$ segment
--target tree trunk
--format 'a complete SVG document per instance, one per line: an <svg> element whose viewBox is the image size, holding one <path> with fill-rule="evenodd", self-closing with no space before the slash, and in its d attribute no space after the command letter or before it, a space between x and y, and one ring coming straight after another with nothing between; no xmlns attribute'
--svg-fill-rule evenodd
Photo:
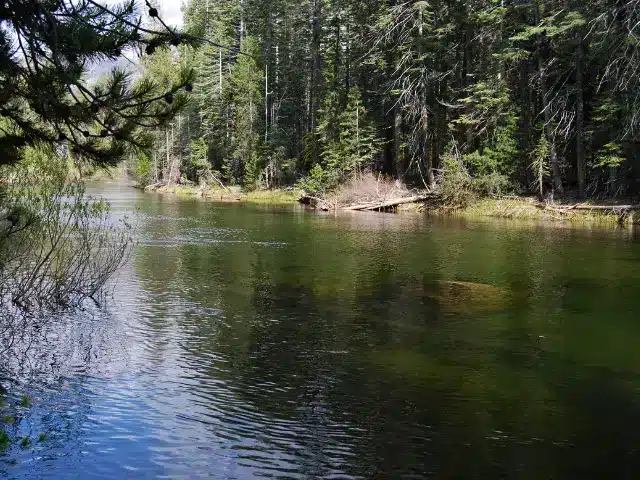
<svg viewBox="0 0 640 480"><path fill-rule="evenodd" d="M346 42L345 61L345 95L348 101L350 90L351 85L350 78L351 73L350 70L350 47L351 43L350 32L350 19L347 19L346 28Z"/></svg>
<svg viewBox="0 0 640 480"><path fill-rule="evenodd" d="M404 182L405 170L404 159L402 153L402 113L398 102L395 102L393 109L394 118L393 137L393 154L396 177L402 182Z"/></svg>
<svg viewBox="0 0 640 480"><path fill-rule="evenodd" d="M272 66L272 54L273 32L273 25L272 2L268 2L268 6L266 31L265 52L264 51L265 59L265 93L264 91L265 99L265 134L264 138L265 144L268 140L269 132L270 93L269 90L269 76L270 66Z"/></svg>
<svg viewBox="0 0 640 480"><path fill-rule="evenodd" d="M242 49L243 42L245 37L245 29L244 4L244 0L240 0L240 14L239 35L239 39L240 49Z"/></svg>
<svg viewBox="0 0 640 480"><path fill-rule="evenodd" d="M321 16L322 0L314 0L311 18L312 27L311 58L311 70L309 92L309 103L308 107L309 113L309 122L310 124L309 131L312 131L316 126L317 122L316 113L318 109L318 96L316 92L320 82L321 51L320 47L321 39L320 16Z"/></svg>
<svg viewBox="0 0 640 480"><path fill-rule="evenodd" d="M554 191L561 195L563 192L562 181L555 144L555 140L551 123L552 118L551 113L551 107L549 99L549 94L546 82L546 73L544 67L543 57L545 50L545 40L543 35L540 35L537 55L538 59L538 70L540 81L541 92L545 123L544 128L545 136L549 146L549 160L552 173ZM536 26L541 22L539 0L534 1L535 10Z"/></svg>
<svg viewBox="0 0 640 480"><path fill-rule="evenodd" d="M170 137L169 128L167 127L165 128L166 136L166 163L163 169L163 180L170 181L166 178L168 177L167 172L167 168L170 168Z"/></svg>
<svg viewBox="0 0 640 480"><path fill-rule="evenodd" d="M585 157L583 131L584 115L583 84L583 57L584 53L582 40L580 35L579 43L577 51L576 62L576 78L577 100L576 123L576 161L578 186L580 199L585 197Z"/></svg>
<svg viewBox="0 0 640 480"><path fill-rule="evenodd" d="M429 128L428 113L426 107L423 107L422 115L423 139L423 164L426 169L426 185L428 188L432 188L435 181L433 172L432 161L431 152L430 154L431 146L429 143Z"/></svg>

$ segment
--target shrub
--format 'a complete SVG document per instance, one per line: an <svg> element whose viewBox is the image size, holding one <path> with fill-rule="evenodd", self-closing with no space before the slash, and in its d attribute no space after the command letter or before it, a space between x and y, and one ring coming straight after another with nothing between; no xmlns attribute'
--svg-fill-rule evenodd
<svg viewBox="0 0 640 480"><path fill-rule="evenodd" d="M436 180L437 189L444 203L453 206L465 206L474 199L475 193L472 187L472 178L467 169L458 152L456 145L451 145L449 152L442 157L441 162L442 167Z"/></svg>
<svg viewBox="0 0 640 480"><path fill-rule="evenodd" d="M384 176L374 174L370 172L356 175L347 182L339 187L330 197L330 203L338 205L352 205L358 203L362 203L389 200L393 198L409 196L412 193L400 182Z"/></svg>
<svg viewBox="0 0 640 480"><path fill-rule="evenodd" d="M14 318L37 318L39 313L79 306L87 298L95 298L104 284L126 259L132 243L131 226L126 219L114 223L109 215L109 206L104 201L85 196L85 185L79 180L66 181L67 170L62 160L52 154L44 164L17 165L0 169L0 176L3 182L0 200L0 322L4 333L12 334L23 325L11 327ZM14 314L29 311L28 316Z"/></svg>

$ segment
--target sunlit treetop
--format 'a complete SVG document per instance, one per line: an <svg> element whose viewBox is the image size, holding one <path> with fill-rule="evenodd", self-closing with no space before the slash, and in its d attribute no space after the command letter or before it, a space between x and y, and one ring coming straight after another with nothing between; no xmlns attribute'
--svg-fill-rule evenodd
<svg viewBox="0 0 640 480"><path fill-rule="evenodd" d="M178 81L168 87L160 85L148 78L139 79L120 69L113 69L109 75L96 82L87 81L87 68L99 62L114 61L126 55L137 54L148 55L161 48L195 43L194 39L165 25L153 5L136 5L135 0L116 6L106 6L92 0L0 0L0 164L9 164L17 161L21 148L28 146L54 146L66 144L72 153L101 165L115 164L130 149L145 149L150 145L144 131L165 124L183 106L192 87L192 72L186 68L181 71ZM161 26L157 29L146 27L142 20L145 11Z"/></svg>

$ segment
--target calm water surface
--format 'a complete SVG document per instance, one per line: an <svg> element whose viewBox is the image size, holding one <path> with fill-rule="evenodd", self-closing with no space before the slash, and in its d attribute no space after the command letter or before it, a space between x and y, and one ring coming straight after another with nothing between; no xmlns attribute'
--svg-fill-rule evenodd
<svg viewBox="0 0 640 480"><path fill-rule="evenodd" d="M640 245L633 232L545 228L511 222L468 222L386 214L327 215L307 212L297 207L223 205L144 194L124 186L107 185L101 193L113 203L116 217L138 209L138 245L114 284L111 305L58 321L47 342L24 370L30 379L12 387L11 396L28 392L34 399L30 407L17 407L17 420L8 428L14 436L47 436L24 449L15 444L0 456L0 477L49 479L138 478L468 478L633 478L640 469Z"/></svg>

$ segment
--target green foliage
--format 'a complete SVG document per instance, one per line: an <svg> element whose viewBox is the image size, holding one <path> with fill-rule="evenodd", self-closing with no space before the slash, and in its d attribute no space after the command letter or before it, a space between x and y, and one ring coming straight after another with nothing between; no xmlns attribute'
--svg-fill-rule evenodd
<svg viewBox="0 0 640 480"><path fill-rule="evenodd" d="M544 181L549 175L550 171L548 163L549 151L549 143L543 133L541 135L535 148L531 153L532 160L531 167L532 171L535 173L536 183L538 193L541 198L544 196Z"/></svg>
<svg viewBox="0 0 640 480"><path fill-rule="evenodd" d="M131 226L126 219L114 224L109 218L109 208L107 202L84 197L85 187L81 181L68 179L69 168L67 160L50 151L26 149L24 154L31 159L23 164L0 168L0 177L4 182L0 204L0 323L5 332L11 332L10 323L14 313L28 312L31 318L37 318L37 312L75 307L86 299L97 295L104 284L126 258L131 244ZM20 403L27 407L31 399L23 396Z"/></svg>
<svg viewBox="0 0 640 480"><path fill-rule="evenodd" d="M340 173L336 170L327 170L317 163L312 168L308 176L304 178L298 183L298 187L304 191L318 195L324 195L336 189L340 184Z"/></svg>
<svg viewBox="0 0 640 480"><path fill-rule="evenodd" d="M253 189L298 182L317 191L329 191L361 171L395 175L413 186L433 181L434 173L446 167L447 145L452 141L460 146L460 158L477 195L498 195L521 188L538 192L542 184L551 179L557 193L563 184L570 190L585 184L583 164L590 164L592 178L595 170L614 165L628 172L640 169L633 147L640 139L639 55L634 54L640 32L640 13L631 2L596 2L587 6L559 1L504 2L492 1L435 3L431 2L301 2L292 1L190 0L185 6L185 26L212 43L196 49L159 50L145 62L146 81L155 79L167 89L179 81L178 71L192 67L197 74L191 99L168 147L170 156L180 160L181 178L196 180L209 172L222 172L223 181ZM547 154L532 163L527 153L537 149L541 130L545 130ZM153 129L158 156L166 156L166 137ZM168 168L160 169L160 181L171 181ZM611 190L600 181L599 194ZM619 180L640 190L626 177Z"/></svg>
<svg viewBox="0 0 640 480"><path fill-rule="evenodd" d="M349 101L345 109L338 117L338 137L326 143L323 152L323 159L329 169L335 169L340 171L343 177L361 171L372 164L380 150L381 142L377 136L375 125L368 118L366 109L362 103L358 88L351 88L349 96Z"/></svg>
<svg viewBox="0 0 640 480"><path fill-rule="evenodd" d="M503 124L496 128L493 136L484 140L482 147L482 151L477 150L470 154L463 156L464 160L472 167L474 173L478 175L500 174L506 176L512 174L514 169L515 160L518 156L518 149L515 137L517 117L513 114L505 115Z"/></svg>
<svg viewBox="0 0 640 480"><path fill-rule="evenodd" d="M366 109L362 103L358 89L353 88L350 92L346 108L340 109L338 96L334 94L328 95L321 111L321 119L318 126L315 139L319 144L321 152L321 163L313 166L309 176L303 183L305 189L316 192L320 191L327 192L332 190L354 174L371 167L373 162L380 151L381 143L377 136L375 125L369 120Z"/></svg>
<svg viewBox="0 0 640 480"><path fill-rule="evenodd" d="M11 440L8 434L4 429L0 428L0 453L6 450L7 450L11 443Z"/></svg>
<svg viewBox="0 0 640 480"><path fill-rule="evenodd" d="M596 160L595 165L596 167L617 168L624 162L624 157L620 145L616 143L612 142L604 145L596 154L595 158Z"/></svg>
<svg viewBox="0 0 640 480"><path fill-rule="evenodd" d="M192 73L188 68L183 69L176 81L169 85L161 85L148 78L137 81L123 70L115 69L103 81L91 83L86 81L87 66L98 60L116 60L124 56L125 51L150 50L167 50L169 43L176 43L179 33L171 30L155 32L142 28L140 12L133 0L128 0L121 5L105 7L95 2L65 2L33 0L0 4L0 15L4 28L0 34L0 122L3 126L0 132L0 165L18 162L20 150L28 146L66 147L76 156L85 157L100 165L113 165L131 150L149 147L148 137L141 127L150 128L165 124L186 102L184 88L192 84ZM194 43L192 37L181 35L180 43Z"/></svg>
<svg viewBox="0 0 640 480"><path fill-rule="evenodd" d="M473 180L459 154L456 143L449 145L448 152L442 158L442 168L440 176L438 180L438 190L445 204L458 207L464 207L476 198L473 186Z"/></svg>
<svg viewBox="0 0 640 480"><path fill-rule="evenodd" d="M230 80L232 91L231 95L234 103L236 112L234 133L232 147L232 160L224 165L223 170L227 178L233 183L240 183L244 182L250 186L255 187L260 172L263 167L262 160L259 156L260 140L260 135L262 124L260 120L260 113L264 105L262 87L264 80L263 74L257 63L256 58L259 54L259 45L256 39L248 37L244 39L242 50L246 55L241 55L232 69Z"/></svg>
<svg viewBox="0 0 640 480"><path fill-rule="evenodd" d="M144 152L140 152L136 157L134 166L132 172L135 178L142 183L145 184L149 182L153 175L153 161L149 155Z"/></svg>

